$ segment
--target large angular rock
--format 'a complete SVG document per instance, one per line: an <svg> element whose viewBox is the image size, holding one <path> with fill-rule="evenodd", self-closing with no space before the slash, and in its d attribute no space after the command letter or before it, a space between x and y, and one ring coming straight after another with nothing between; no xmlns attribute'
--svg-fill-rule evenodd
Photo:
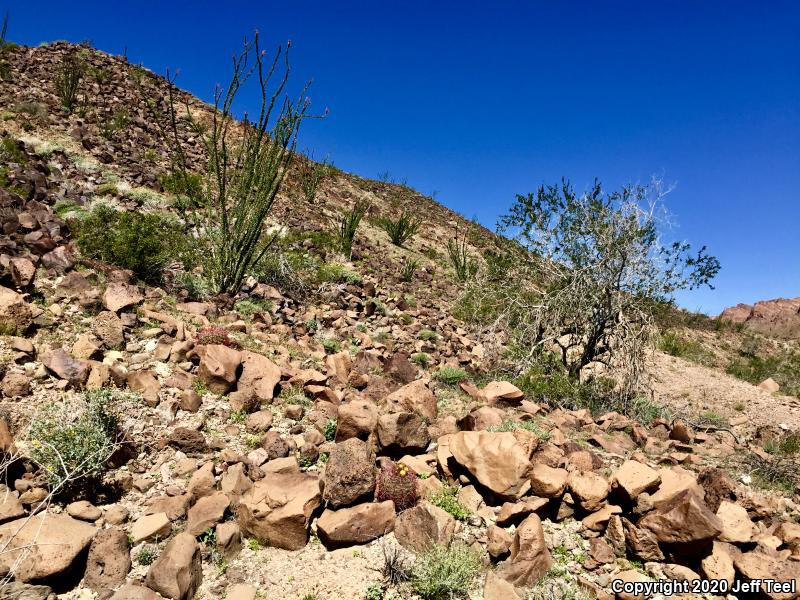
<svg viewBox="0 0 800 600"><path fill-rule="evenodd" d="M573 496L585 510L591 511L595 511L599 509L609 493L610 487L606 479L596 473L589 471L572 471L567 478L567 485Z"/></svg>
<svg viewBox="0 0 800 600"><path fill-rule="evenodd" d="M679 466L659 469L658 473L661 478L661 482L656 492L651 495L651 501L656 508L661 504L667 502L682 492L688 490L695 494L698 498L703 499L705 495L703 488L698 483L695 474Z"/></svg>
<svg viewBox="0 0 800 600"><path fill-rule="evenodd" d="M42 355L41 360L45 367L61 379L68 381L73 387L78 388L83 386L89 376L90 364L88 361L73 358L62 349L58 349Z"/></svg>
<svg viewBox="0 0 800 600"><path fill-rule="evenodd" d="M626 460L612 476L611 483L612 491L622 496L627 500L631 501L636 499L641 493L655 490L661 482L661 478L657 471L642 463L632 460Z"/></svg>
<svg viewBox="0 0 800 600"><path fill-rule="evenodd" d="M172 538L148 571L145 580L147 587L172 600L188 600L192 598L202 582L202 561L200 547L196 540L191 534L183 532Z"/></svg>
<svg viewBox="0 0 800 600"><path fill-rule="evenodd" d="M146 587L130 584L125 584L117 590L117 591L109 600L162 600L163 597Z"/></svg>
<svg viewBox="0 0 800 600"><path fill-rule="evenodd" d="M749 516L745 508L737 504L722 500L716 513L722 523L722 530L718 538L721 542L744 543L749 543L753 540L754 525Z"/></svg>
<svg viewBox="0 0 800 600"><path fill-rule="evenodd" d="M10 289L0 286L0 333L7 335L21 334L32 325L36 312L24 299L22 295Z"/></svg>
<svg viewBox="0 0 800 600"><path fill-rule="evenodd" d="M527 453L511 432L459 432L449 437L449 451L456 462L469 472L478 482L502 499L512 500L522 497L530 488L531 484L529 478L530 464Z"/></svg>
<svg viewBox="0 0 800 600"><path fill-rule="evenodd" d="M543 463L537 463L532 466L530 476L532 493L538 496L546 498L554 498L559 497L564 493L568 476L568 472L564 469L551 467Z"/></svg>
<svg viewBox="0 0 800 600"><path fill-rule="evenodd" d="M735 571L733 559L727 544L715 541L710 555L702 559L701 565L702 571L708 579L726 580L729 585L733 584L735 577Z"/></svg>
<svg viewBox="0 0 800 600"><path fill-rule="evenodd" d="M783 560L760 551L757 550L745 553L736 553L734 560L735 569L747 580L761 580L770 579L790 586L794 582L794 591L773 590L769 591L762 585L761 590L764 596L772 600L793 600L799 597L796 590L800 590L800 562L796 561Z"/></svg>
<svg viewBox="0 0 800 600"><path fill-rule="evenodd" d="M186 531L196 537L221 521L230 504L228 496L224 492L220 491L215 493L201 498L188 510L187 519Z"/></svg>
<svg viewBox="0 0 800 600"><path fill-rule="evenodd" d="M501 402L517 404L524 398L524 394L521 390L511 383L506 381L492 381L483 388L482 392L489 404L492 405Z"/></svg>
<svg viewBox="0 0 800 600"><path fill-rule="evenodd" d="M237 372L242 360L242 353L232 348L219 344L202 345L197 348L197 353L200 357L200 363L198 371L198 376L207 386L210 391L219 394L223 394L229 391L237 381Z"/></svg>
<svg viewBox="0 0 800 600"><path fill-rule="evenodd" d="M123 309L139 304L144 299L137 286L119 282L109 283L102 297L103 306L108 310L116 313Z"/></svg>
<svg viewBox="0 0 800 600"><path fill-rule="evenodd" d="M103 341L107 348L112 349L118 348L124 344L124 329L122 321L115 312L109 311L102 311L92 320L92 329L96 336Z"/></svg>
<svg viewBox="0 0 800 600"><path fill-rule="evenodd" d="M320 483L316 475L267 473L264 478L254 484L252 488L241 497L238 513L242 531L271 546L289 550L297 550L306 545L308 538L308 528L311 515L321 502Z"/></svg>
<svg viewBox="0 0 800 600"><path fill-rule="evenodd" d="M419 415L409 412L400 412L381 415L378 420L377 429L378 439L382 448L390 452L406 451L411 452L425 450L430 442L430 437L426 423Z"/></svg>
<svg viewBox="0 0 800 600"><path fill-rule="evenodd" d="M140 393L147 406L154 407L158 405L159 401L160 384L154 373L148 370L139 370L137 371L132 371L127 374L127 384L131 390Z"/></svg>
<svg viewBox="0 0 800 600"><path fill-rule="evenodd" d="M511 556L498 573L500 577L516 586L521 587L533 585L545 575L552 565L552 559L546 544L541 519L535 514L531 514L517 528L511 547Z"/></svg>
<svg viewBox="0 0 800 600"><path fill-rule="evenodd" d="M389 532L394 528L395 516L395 509L393 501L390 500L378 503L366 503L336 511L326 510L317 521L317 528L320 538L327 548L335 548L357 544L367 543Z"/></svg>
<svg viewBox="0 0 800 600"><path fill-rule="evenodd" d="M375 488L376 479L375 468L375 455L368 444L357 438L351 438L343 442L336 444L329 456L324 475L324 500L331 506L335 508L349 505L366 496L371 496Z"/></svg>
<svg viewBox="0 0 800 600"><path fill-rule="evenodd" d="M5 549L0 555L0 572L6 572L13 568L16 580L26 583L45 579L59 575L69 569L80 554L88 547L97 531L93 525L72 518L64 514L41 513L28 519L27 517L8 522L0 526L0 547Z"/></svg>
<svg viewBox="0 0 800 600"><path fill-rule="evenodd" d="M125 582L131 567L131 561L127 535L121 529L110 528L99 531L93 540L90 546L84 580L84 584L88 587L99 593L114 589Z"/></svg>
<svg viewBox="0 0 800 600"><path fill-rule="evenodd" d="M717 537L722 531L723 523L705 504L696 494L688 490L684 490L643 517L639 522L639 527L651 530L660 543L673 543L684 544L709 542Z"/></svg>
<svg viewBox="0 0 800 600"><path fill-rule="evenodd" d="M413 412L428 419L428 423L432 423L436 420L438 412L436 399L433 393L423 380L416 380L402 387L388 395L385 400L387 408L390 412Z"/></svg>
<svg viewBox="0 0 800 600"><path fill-rule="evenodd" d="M241 358L243 369L237 385L239 391L252 391L253 395L261 402L268 402L273 399L275 389L280 381L281 375L281 369L265 356L248 351L242 351Z"/></svg>
<svg viewBox="0 0 800 600"><path fill-rule="evenodd" d="M354 400L344 403L338 409L338 416L336 436L337 443L355 437L365 440L375 431L378 420L378 411L376 406L372 403L366 400Z"/></svg>
<svg viewBox="0 0 800 600"><path fill-rule="evenodd" d="M0 598L7 600L56 600L56 596L49 586L34 585L16 582L0 583Z"/></svg>
<svg viewBox="0 0 800 600"><path fill-rule="evenodd" d="M164 512L143 515L132 526L130 534L132 543L136 544L140 542L155 539L164 539L169 536L172 527L168 515Z"/></svg>
<svg viewBox="0 0 800 600"><path fill-rule="evenodd" d="M418 505L403 512L398 516L395 522L395 537L402 546L414 552L420 552L434 544L439 545L449 546L455 532L457 523L451 515L442 509L426 501L422 501Z"/></svg>

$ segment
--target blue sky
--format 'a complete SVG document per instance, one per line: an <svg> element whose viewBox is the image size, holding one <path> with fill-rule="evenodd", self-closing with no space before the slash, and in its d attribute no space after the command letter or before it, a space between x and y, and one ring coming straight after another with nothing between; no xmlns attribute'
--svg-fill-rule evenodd
<svg viewBox="0 0 800 600"><path fill-rule="evenodd" d="M98 49L121 54L162 74L166 66L181 69L179 84L206 99L228 75L230 55L240 47L243 36L258 28L269 45L292 39L294 83L314 78L311 94L316 109L331 108L328 119L307 123L300 142L318 157L329 154L337 166L370 178L385 170L423 192L437 191L440 202L491 227L515 197L566 176L581 190L597 176L609 187L649 179L654 173L677 185L668 202L678 226L667 235L705 245L723 262L716 289L680 294L682 306L714 313L731 304L800 293L800 3L789 1L690 0L519 2L325 2L308 0L251 2L0 1L11 12L9 39L28 45L58 39L91 40Z"/></svg>

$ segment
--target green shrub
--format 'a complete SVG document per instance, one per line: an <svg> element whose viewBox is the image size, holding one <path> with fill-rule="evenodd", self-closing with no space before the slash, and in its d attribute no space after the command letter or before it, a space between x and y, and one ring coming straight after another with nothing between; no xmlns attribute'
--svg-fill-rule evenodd
<svg viewBox="0 0 800 600"><path fill-rule="evenodd" d="M342 214L339 220L336 235L340 251L349 259L351 258L353 244L356 232L368 208L366 204L358 202L352 209Z"/></svg>
<svg viewBox="0 0 800 600"><path fill-rule="evenodd" d="M458 487L448 484L444 484L441 488L429 496L429 501L433 504L444 510L458 520L465 520L470 516L470 512L458 499Z"/></svg>
<svg viewBox="0 0 800 600"><path fill-rule="evenodd" d="M234 305L234 309L243 317L251 317L259 313L271 312L273 305L271 301L267 300L247 298L239 301Z"/></svg>
<svg viewBox="0 0 800 600"><path fill-rule="evenodd" d="M319 162L315 162L312 157L302 157L296 162L296 166L298 173L298 178L304 199L309 203L313 203L316 198L317 192L321 183L331 172L331 166L328 160L325 159Z"/></svg>
<svg viewBox="0 0 800 600"><path fill-rule="evenodd" d="M95 193L97 195L118 195L119 191L116 183L111 182L107 182L100 185L96 188Z"/></svg>
<svg viewBox="0 0 800 600"><path fill-rule="evenodd" d="M200 274L188 271L182 271L176 274L174 281L174 286L187 292L188 299L196 301L203 301L208 299L212 294L211 285L206 278Z"/></svg>
<svg viewBox="0 0 800 600"><path fill-rule="evenodd" d="M660 336L658 342L658 347L661 351L673 356L686 359L696 363L709 365L713 363L714 355L703 347L700 343L685 338L672 331L667 331Z"/></svg>
<svg viewBox="0 0 800 600"><path fill-rule="evenodd" d="M501 425L489 427L487 430L497 432L507 432L522 429L534 433L537 437L543 441L549 441L551 435L549 431L543 429L537 422L532 420L524 421L505 420Z"/></svg>
<svg viewBox="0 0 800 600"><path fill-rule="evenodd" d="M87 256L114 265L131 270L144 281L156 282L160 280L162 270L168 262L180 256L185 247L185 238L179 225L172 220L156 214L148 214L137 212L119 212L109 207L100 205L96 207L79 222L77 239L80 250Z"/></svg>
<svg viewBox="0 0 800 600"><path fill-rule="evenodd" d="M28 159L19 142L17 142L14 138L3 136L5 137L0 138L0 158L5 162L12 162L20 164L26 163Z"/></svg>
<svg viewBox="0 0 800 600"><path fill-rule="evenodd" d="M338 428L338 424L336 420L332 419L328 419L326 423L324 432L324 436L327 441L331 442L335 440L336 434Z"/></svg>
<svg viewBox="0 0 800 600"><path fill-rule="evenodd" d="M404 210L397 219L385 218L378 219L377 223L389 236L392 243L397 246L401 247L420 230L420 222L413 218L409 211Z"/></svg>
<svg viewBox="0 0 800 600"><path fill-rule="evenodd" d="M382 600L384 596L385 586L380 582L371 582L367 587L365 593L365 600Z"/></svg>
<svg viewBox="0 0 800 600"><path fill-rule="evenodd" d="M417 556L411 575L411 583L414 590L425 600L449 600L453 598L465 596L479 572L481 567L480 558L474 550L462 544L455 544L449 547L434 545Z"/></svg>
<svg viewBox="0 0 800 600"><path fill-rule="evenodd" d="M401 269L401 279L406 282L411 282L413 278L419 263L418 259L412 259L406 258L403 262Z"/></svg>
<svg viewBox="0 0 800 600"><path fill-rule="evenodd" d="M411 361L423 368L427 368L430 364L430 356L425 353L415 353L410 357Z"/></svg>
<svg viewBox="0 0 800 600"><path fill-rule="evenodd" d="M781 386L781 393L800 397L800 353L784 351L769 355L761 355L762 350L758 347L745 347L740 350L739 356L733 359L726 369L727 373L756 385L771 377Z"/></svg>
<svg viewBox="0 0 800 600"><path fill-rule="evenodd" d="M425 341L434 341L438 339L438 334L434 331L427 329L422 329L418 334L418 339Z"/></svg>
<svg viewBox="0 0 800 600"><path fill-rule="evenodd" d="M333 354L337 353L341 351L341 344L338 340L328 337L320 339L320 343L328 354Z"/></svg>
<svg viewBox="0 0 800 600"><path fill-rule="evenodd" d="M467 374L464 370L457 367L448 366L444 366L434 373L433 376L436 380L449 385L455 385L467 378Z"/></svg>
<svg viewBox="0 0 800 600"><path fill-rule="evenodd" d="M99 477L106 468L106 463L118 446L118 420L113 403L123 397L130 397L108 387L84 393L80 402L48 406L33 418L30 428L31 459L42 469L50 484L54 489L71 487L85 480Z"/></svg>
<svg viewBox="0 0 800 600"><path fill-rule="evenodd" d="M457 280L464 282L474 276L478 268L477 264L471 257L468 250L467 232L464 233L463 238L459 238L457 231L455 237L447 243L448 256L456 274Z"/></svg>
<svg viewBox="0 0 800 600"><path fill-rule="evenodd" d="M398 512L409 508L415 505L419 499L418 494L417 477L415 473L404 465L400 465L391 461L385 461L378 474L376 482L376 497L378 501L392 500Z"/></svg>
<svg viewBox="0 0 800 600"><path fill-rule="evenodd" d="M363 279L360 274L350 269L339 263L326 263L319 267L318 274L318 278L321 283L338 283L357 284L361 283Z"/></svg>
<svg viewBox="0 0 800 600"><path fill-rule="evenodd" d="M157 553L155 548L149 545L145 545L137 552L136 557L136 561L141 565L148 566L152 564L157 557Z"/></svg>

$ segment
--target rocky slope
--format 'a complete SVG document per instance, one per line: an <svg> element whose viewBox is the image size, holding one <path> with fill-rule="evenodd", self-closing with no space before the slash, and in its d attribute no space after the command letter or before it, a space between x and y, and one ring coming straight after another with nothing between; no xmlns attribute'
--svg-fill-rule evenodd
<svg viewBox="0 0 800 600"><path fill-rule="evenodd" d="M720 314L719 319L735 323L742 324L749 329L767 335L785 338L800 338L800 297L788 299L781 298L756 302L754 305L742 304L727 308Z"/></svg>
<svg viewBox="0 0 800 600"><path fill-rule="evenodd" d="M0 194L0 393L0 447L4 479L0 499L0 597L21 599L294 598L419 598L414 583L385 577L401 571L398 561L411 565L433 545L471 548L481 567L466 592L475 598L635 598L643 595L615 590L621 582L722 580L724 587L767 577L796 584L800 578L800 537L796 466L774 450L793 438L779 426L754 427L755 423L656 419L643 425L621 415L554 409L507 382L482 377L483 348L447 310L457 288L441 256L442 242L462 220L430 199L396 187L337 172L320 191L323 209L298 203L290 184L275 217L280 224L319 231L328 226L326 217L358 198L371 198L377 215L406 203L431 217L409 251L394 248L377 228L367 224L356 249L360 280L333 284L303 299L252 279L242 292L256 309L245 311L227 300L198 302L134 280L131 273L80 257L67 223L53 210L57 202L92 204L104 183L115 181L117 207L132 210L159 210L158 177L164 158L144 113L137 113L131 70L122 60L88 50L86 60L110 74L92 95L105 98L80 117L60 114L51 83L55 67L71 47L60 45L11 51L11 80L0 83L0 103L9 147ZM55 428L66 430L89 392L108 389L115 418L115 450L92 487L76 485L53 492L52 479L31 458L42 447L29 428L47 406L69 407ZM124 133L101 136L102 117L123 106L131 111ZM423 261L417 278L404 282L399 272L408 255ZM727 597L723 588L717 593L681 593L675 598ZM770 590L760 597L796 598L798 593ZM157 80L144 76L153 97L159 98ZM410 361L422 352L428 361Z"/></svg>

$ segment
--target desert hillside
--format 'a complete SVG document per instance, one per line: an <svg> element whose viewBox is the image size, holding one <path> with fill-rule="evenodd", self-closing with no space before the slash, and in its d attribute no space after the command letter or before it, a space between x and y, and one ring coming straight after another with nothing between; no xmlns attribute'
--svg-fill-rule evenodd
<svg viewBox="0 0 800 600"><path fill-rule="evenodd" d="M262 225L275 238L265 257L234 291L216 294L208 286L208 273L181 260L208 247L185 232L185 189L175 186L169 148L156 120L167 111L169 82L122 57L62 42L35 48L8 45L0 52L0 472L0 597L19 600L382 599L644 598L634 583L684 582L679 598L732 598L727 590L752 580L774 578L788 589L734 597L797 598L800 581L800 388L796 339L797 300L728 309L719 321L667 308L648 366L648 386L624 413L587 381L532 369L521 375L491 359L512 355L511 332L475 326L462 306L464 286L509 242L399 182L366 179L292 153L275 205ZM191 172L202 172L207 158L197 132L181 121L175 129ZM180 90L173 90L200 123L210 123L215 109ZM339 241L344 217L364 210L348 252ZM65 107L63 89L71 60L81 66L72 105ZM417 228L397 243L390 231L406 218ZM694 582L716 580L712 590Z"/></svg>

